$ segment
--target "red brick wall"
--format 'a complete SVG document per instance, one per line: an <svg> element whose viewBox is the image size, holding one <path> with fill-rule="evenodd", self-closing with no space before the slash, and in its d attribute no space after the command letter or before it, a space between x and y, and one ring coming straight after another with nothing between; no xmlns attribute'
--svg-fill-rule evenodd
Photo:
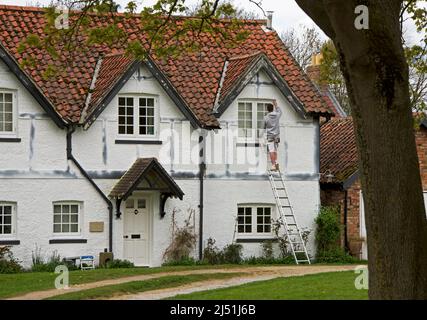
<svg viewBox="0 0 427 320"><path fill-rule="evenodd" d="M347 217L347 235L350 252L354 257L360 257L363 239L360 238L360 192L361 188L359 179L348 190L348 199L347 206L348 204ZM416 141L420 166L420 172L424 191L427 191L427 129L423 128L416 131ZM340 206L341 218L341 222L344 223L344 202L345 192L338 189L326 189L321 191L321 200L323 206L331 206L336 205ZM344 235L341 243L344 245Z"/></svg>

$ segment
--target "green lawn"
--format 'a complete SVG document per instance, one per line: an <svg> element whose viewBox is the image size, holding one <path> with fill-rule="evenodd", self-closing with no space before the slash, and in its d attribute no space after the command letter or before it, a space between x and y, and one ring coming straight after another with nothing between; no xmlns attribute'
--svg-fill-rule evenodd
<svg viewBox="0 0 427 320"><path fill-rule="evenodd" d="M100 299L104 299L116 296L132 294L153 290L178 287L184 285L195 282L219 279L228 279L242 275L241 273L219 273L217 274L204 274L180 276L167 276L148 280L125 283L123 284L106 286L87 290L60 295L47 299L50 300L79 300Z"/></svg>
<svg viewBox="0 0 427 320"><path fill-rule="evenodd" d="M225 266L195 266L173 267L151 268L112 269L101 269L82 271L74 271L70 272L70 285L75 285L105 280L110 279L114 279L132 276L144 275L168 272L194 270L201 270L225 268L232 268L237 266L230 265ZM54 289L54 281L58 275L53 273L21 273L19 274L0 274L0 299L21 295L31 292Z"/></svg>
<svg viewBox="0 0 427 320"><path fill-rule="evenodd" d="M368 296L367 290L355 290L354 282L357 275L353 272L336 272L334 273L328 273L286 278L280 278L268 281L257 282L240 286L222 289L201 292L177 296L170 300L366 300Z"/></svg>

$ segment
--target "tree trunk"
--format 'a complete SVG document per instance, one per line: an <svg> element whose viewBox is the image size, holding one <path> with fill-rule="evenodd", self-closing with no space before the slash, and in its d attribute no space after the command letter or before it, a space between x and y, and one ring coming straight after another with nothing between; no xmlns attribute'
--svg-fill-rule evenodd
<svg viewBox="0 0 427 320"><path fill-rule="evenodd" d="M296 0L300 7L332 38L340 56L341 68L346 79L358 143L362 186L364 193L369 260L369 295L371 299L427 299L427 222L424 205L412 114L410 103L408 66L404 56L399 19L402 0L370 0L363 1L369 9L370 23L369 30L356 30L354 23L356 17L355 10L360 1L352 0Z"/></svg>

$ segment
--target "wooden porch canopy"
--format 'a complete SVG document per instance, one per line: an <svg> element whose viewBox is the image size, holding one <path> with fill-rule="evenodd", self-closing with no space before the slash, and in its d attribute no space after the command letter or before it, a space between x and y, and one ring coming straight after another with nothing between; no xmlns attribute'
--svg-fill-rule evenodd
<svg viewBox="0 0 427 320"><path fill-rule="evenodd" d="M132 166L121 178L114 187L109 196L111 198L116 199L117 205L117 216L121 217L120 206L122 201L126 201L132 194L135 191L160 191L160 213L163 218L165 215L164 209L167 198L178 198L183 201L184 193L156 158L141 158L136 160Z"/></svg>

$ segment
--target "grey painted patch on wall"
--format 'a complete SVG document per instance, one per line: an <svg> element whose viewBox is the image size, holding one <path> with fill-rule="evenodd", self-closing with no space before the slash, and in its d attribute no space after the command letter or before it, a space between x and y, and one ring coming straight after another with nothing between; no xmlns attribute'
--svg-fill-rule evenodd
<svg viewBox="0 0 427 320"><path fill-rule="evenodd" d="M22 113L18 115L21 118L42 120L49 119L49 116L47 114L39 113Z"/></svg>
<svg viewBox="0 0 427 320"><path fill-rule="evenodd" d="M35 130L35 124L34 122L35 120L33 116L31 119L30 135L29 144L29 166L31 171L32 164L31 164L34 154L34 148Z"/></svg>
<svg viewBox="0 0 427 320"><path fill-rule="evenodd" d="M107 150L107 136L106 121L104 120L102 121L103 125L103 134L102 139L103 147L102 156L104 165L107 165Z"/></svg>
<svg viewBox="0 0 427 320"><path fill-rule="evenodd" d="M205 179L210 179L245 181L268 181L268 177L267 174L255 174L247 172L234 172L236 173L212 174L208 174ZM93 179L97 179L116 180L121 178L127 171L88 171L89 176ZM300 174L295 174L285 175L285 180L290 181L319 181L319 174L306 174L302 173ZM179 180L197 180L199 177L197 171L183 171L171 173L172 178Z"/></svg>
<svg viewBox="0 0 427 320"><path fill-rule="evenodd" d="M125 170L123 171L118 170L116 171L109 171L106 170L102 171L88 171L89 176L93 179L97 179L102 180L102 179L111 180L117 180L121 178L126 172ZM186 172L179 172L171 173L172 178L176 179L180 179L182 180L187 179L189 180L198 179L198 173L197 171L191 172Z"/></svg>
<svg viewBox="0 0 427 320"><path fill-rule="evenodd" d="M71 178L75 179L78 178L76 174L72 173L69 171L56 170L36 171L29 169L31 170L0 170L0 177L5 178L35 178L33 177L42 178Z"/></svg>

